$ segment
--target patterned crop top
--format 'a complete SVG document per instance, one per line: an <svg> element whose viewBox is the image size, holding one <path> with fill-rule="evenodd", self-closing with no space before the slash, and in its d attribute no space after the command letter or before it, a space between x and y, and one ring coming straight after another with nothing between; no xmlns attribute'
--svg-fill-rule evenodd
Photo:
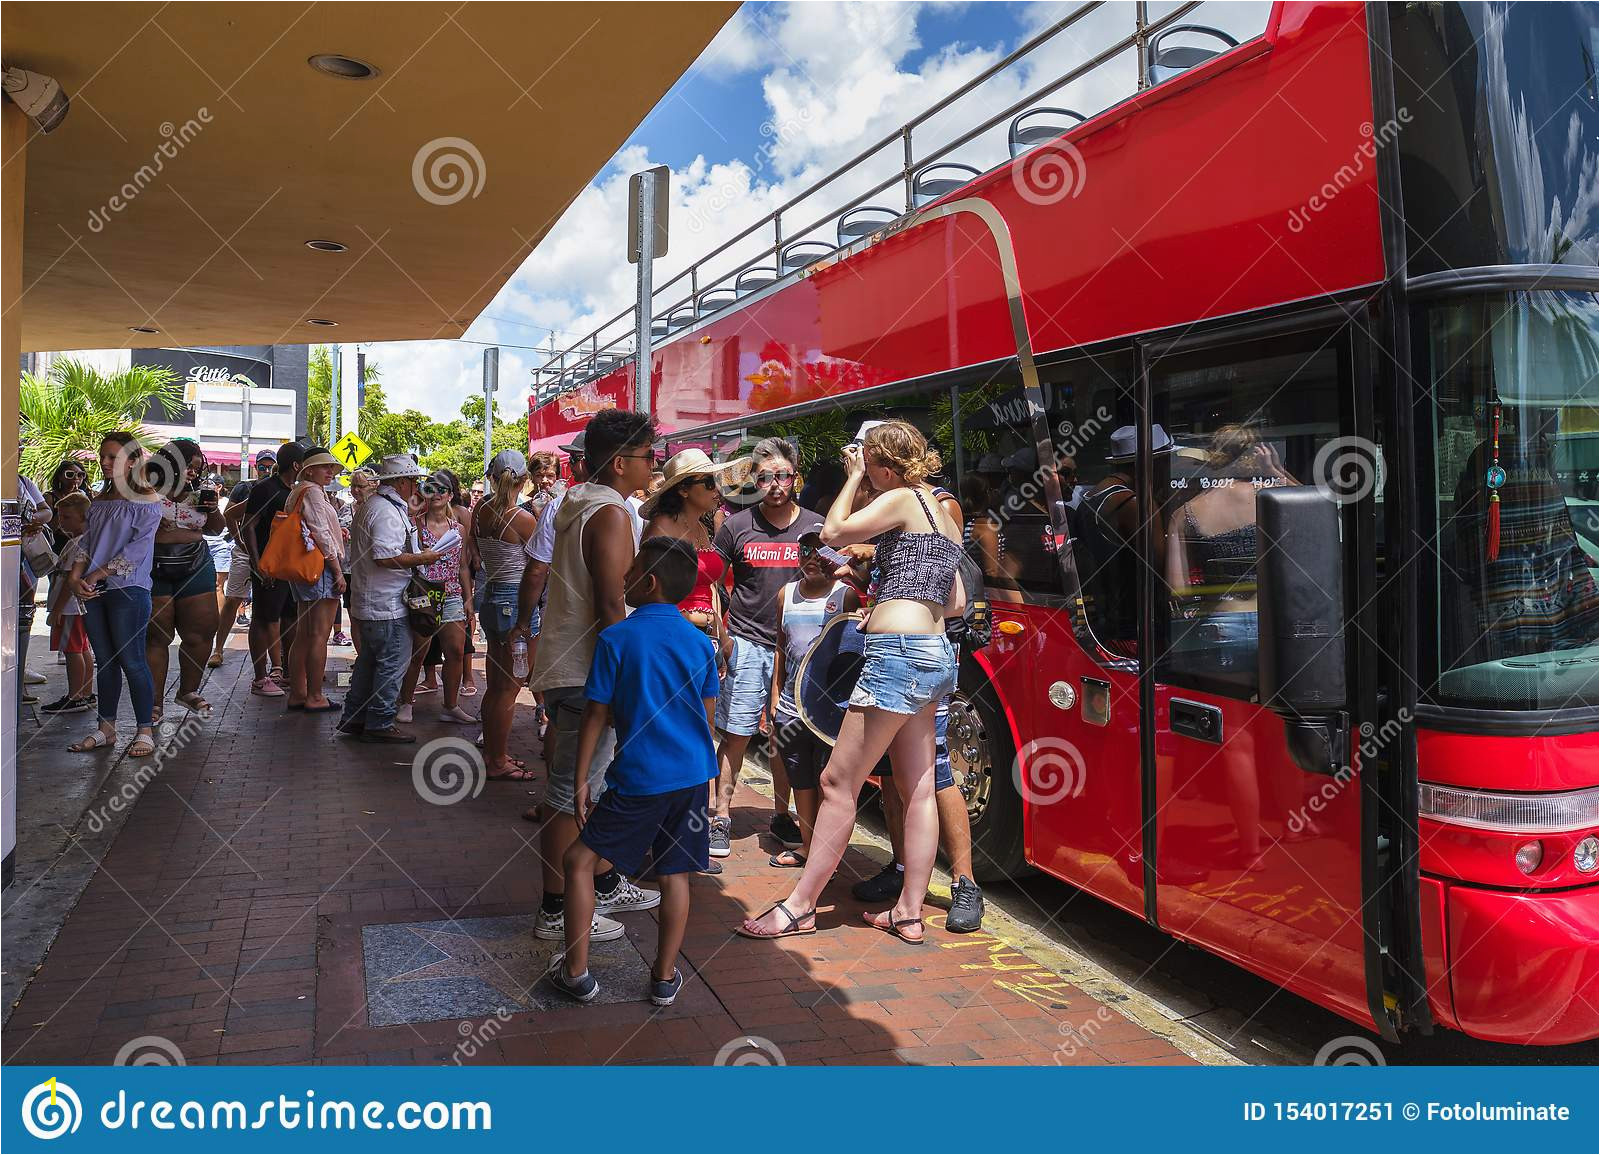
<svg viewBox="0 0 1600 1155"><path fill-rule="evenodd" d="M876 564L880 577L877 601L918 600L943 605L949 599L963 547L940 532L920 488L913 486L913 491L932 528L930 532L912 532L895 528L883 534L877 545Z"/></svg>

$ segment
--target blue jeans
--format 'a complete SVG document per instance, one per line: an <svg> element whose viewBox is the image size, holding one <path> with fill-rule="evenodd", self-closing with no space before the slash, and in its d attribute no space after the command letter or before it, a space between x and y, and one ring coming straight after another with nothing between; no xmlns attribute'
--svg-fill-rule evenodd
<svg viewBox="0 0 1600 1155"><path fill-rule="evenodd" d="M147 588L127 587L107 590L84 604L84 622L95 658L99 720L114 724L125 674L137 726L152 726L155 692L151 673L146 660L146 634L151 615L151 594Z"/></svg>
<svg viewBox="0 0 1600 1155"><path fill-rule="evenodd" d="M352 671L340 722L340 727L361 726L369 730L384 730L393 727L403 677L411 658L412 642L407 618L352 621L361 643Z"/></svg>

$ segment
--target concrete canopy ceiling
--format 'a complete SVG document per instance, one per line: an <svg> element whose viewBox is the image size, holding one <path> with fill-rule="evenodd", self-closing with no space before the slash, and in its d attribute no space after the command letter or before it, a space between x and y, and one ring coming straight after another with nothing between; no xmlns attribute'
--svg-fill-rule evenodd
<svg viewBox="0 0 1600 1155"><path fill-rule="evenodd" d="M54 76L73 100L67 120L47 137L32 129L26 155L26 211L21 325L23 350L445 338L458 337L736 9L736 3L10 3L0 12L0 48L5 64ZM323 52L355 57L380 69L370 80L333 78L313 70L307 59ZM349 251L325 254L305 247L312 238L339 241ZM310 325L310 317L336 320L336 329Z"/></svg>

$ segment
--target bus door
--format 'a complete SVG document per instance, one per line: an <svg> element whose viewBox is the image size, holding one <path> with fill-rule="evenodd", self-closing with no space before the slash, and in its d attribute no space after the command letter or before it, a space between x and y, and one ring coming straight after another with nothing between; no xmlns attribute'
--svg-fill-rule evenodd
<svg viewBox="0 0 1600 1155"><path fill-rule="evenodd" d="M1280 535L1299 530L1327 542L1337 571L1342 523L1345 565L1353 564L1351 517L1371 515L1372 475L1363 494L1351 471L1381 472L1353 438L1353 327L1331 321L1318 327L1242 330L1147 349L1149 489L1147 629L1150 648L1144 765L1148 851L1153 844L1154 918L1164 930L1218 953L1292 991L1358 1020L1370 1021L1365 979L1361 866L1362 806L1356 770L1350 768L1353 694L1345 696L1332 724L1310 733L1262 704L1259 680L1258 551L1268 550L1260 566L1293 564ZM1339 594L1324 610L1335 634L1352 622L1354 581L1344 577L1321 587ZM1337 480L1346 508L1310 488ZM1327 686L1344 683L1344 669L1327 672Z"/></svg>

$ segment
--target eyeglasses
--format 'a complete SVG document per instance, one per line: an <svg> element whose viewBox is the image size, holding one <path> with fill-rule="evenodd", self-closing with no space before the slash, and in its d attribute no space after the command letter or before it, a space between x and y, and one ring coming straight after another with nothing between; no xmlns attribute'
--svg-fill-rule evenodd
<svg viewBox="0 0 1600 1155"><path fill-rule="evenodd" d="M763 471L756 474L756 483L763 487L775 484L787 487L794 482L796 475L793 471Z"/></svg>
<svg viewBox="0 0 1600 1155"><path fill-rule="evenodd" d="M647 460L654 465L661 464L663 460L659 454L652 450L642 454L628 454L620 453L616 455L618 457Z"/></svg>

